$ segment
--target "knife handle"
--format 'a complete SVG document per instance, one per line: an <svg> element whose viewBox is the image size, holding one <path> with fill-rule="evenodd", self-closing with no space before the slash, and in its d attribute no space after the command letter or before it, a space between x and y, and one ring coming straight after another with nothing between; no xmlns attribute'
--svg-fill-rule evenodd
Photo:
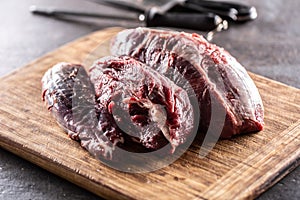
<svg viewBox="0 0 300 200"><path fill-rule="evenodd" d="M192 29L200 31L211 31L217 28L218 25L222 22L222 18L212 13L177 13L173 12L171 13L166 13L162 15L161 14L147 15L146 16L146 26L151 27L171 27L188 29Z"/></svg>

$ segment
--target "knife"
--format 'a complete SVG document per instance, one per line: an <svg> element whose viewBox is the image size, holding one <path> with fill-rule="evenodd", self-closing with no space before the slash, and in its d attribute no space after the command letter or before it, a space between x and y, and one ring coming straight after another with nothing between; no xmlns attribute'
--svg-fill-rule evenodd
<svg viewBox="0 0 300 200"><path fill-rule="evenodd" d="M211 13L197 13L175 12L166 12L175 5L175 3L170 2L160 7L153 7L149 9L144 9L140 7L121 1L104 1L100 3L110 4L112 6L125 10L137 13L136 17L112 15L96 13L88 12L83 12L68 10L63 10L56 8L46 8L34 6L30 6L30 11L34 14L44 15L53 17L70 16L93 17L108 19L123 20L133 21L138 22L143 22L148 27L171 27L178 28L191 29L201 31L208 31L215 30L218 26L223 20L218 15ZM176 5L184 1L180 0L177 0Z"/></svg>

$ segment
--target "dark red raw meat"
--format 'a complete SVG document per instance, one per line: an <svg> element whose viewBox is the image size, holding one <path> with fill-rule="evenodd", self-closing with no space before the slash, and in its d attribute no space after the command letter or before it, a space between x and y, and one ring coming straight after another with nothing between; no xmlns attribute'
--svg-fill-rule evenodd
<svg viewBox="0 0 300 200"><path fill-rule="evenodd" d="M107 108L108 111L115 120L106 122L112 124L116 123L119 128L126 134L131 137L144 146L149 149L159 149L169 143L171 144L173 153L177 146L185 142L187 138L194 128L194 111L189 99L188 95L185 90L176 85L167 78L163 76L156 71L142 63L130 57L125 56L123 57L106 57L96 61L90 69L90 74L91 80L95 87L97 103L101 108Z"/></svg>
<svg viewBox="0 0 300 200"><path fill-rule="evenodd" d="M72 139L80 141L82 146L88 150L93 155L98 158L103 158L112 159L114 153L115 145L123 142L124 140L122 132L114 131L113 127L110 127L110 131L105 130L106 126L102 124L112 119L104 112L100 112L95 103L95 93L94 88L83 66L69 63L58 63L46 72L42 80L43 99L46 103L50 112L51 112L57 122L68 134Z"/></svg>
<svg viewBox="0 0 300 200"><path fill-rule="evenodd" d="M218 127L222 126L219 130L221 137L227 138L237 134L259 131L263 129L263 120L264 114L262 101L258 91L254 83L240 63L227 52L223 49L215 45L208 43L201 35L179 32L141 28L125 30L121 32L112 40L111 51L112 55L128 55L145 63L169 78L185 90L186 83L177 80L177 75L174 76L174 71L182 74L193 89L198 99L200 114L200 118L199 127L201 132L208 132L218 135ZM186 91L190 94L190 90Z"/></svg>
<svg viewBox="0 0 300 200"><path fill-rule="evenodd" d="M246 71L229 53L218 47L209 43L201 35L139 28L124 31L118 34L112 43L112 53L119 56L106 57L96 61L90 70L90 77L86 72L83 66L69 63L59 63L47 71L42 79L43 87L43 99L58 123L68 134L71 138L80 141L82 146L88 150L91 154L100 159L117 160L121 158L130 165L135 164L131 159L135 160L136 154L131 155L125 152L158 152L153 156L159 158L166 148L174 152L177 145L184 148L188 146L195 135L199 124L200 131L208 133L218 139L220 134L223 139L238 134L263 130L263 105L258 90ZM150 158L141 156L136 159L143 159L141 163Z"/></svg>
<svg viewBox="0 0 300 200"><path fill-rule="evenodd" d="M65 130L72 139L80 141L82 146L88 150L91 154L100 159L105 158L111 160L117 160L128 152L145 152L162 148L167 145L168 152L174 152L177 146L184 143L194 130L195 137L194 112L187 94L183 89L177 86L168 79L139 61L128 57L107 57L99 60L91 68L89 77L83 66L69 63L59 63L47 71L42 79L43 99L59 125Z"/></svg>

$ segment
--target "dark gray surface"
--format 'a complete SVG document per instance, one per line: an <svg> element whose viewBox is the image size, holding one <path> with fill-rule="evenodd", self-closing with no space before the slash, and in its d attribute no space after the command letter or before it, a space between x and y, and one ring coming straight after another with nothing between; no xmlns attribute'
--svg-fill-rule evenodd
<svg viewBox="0 0 300 200"><path fill-rule="evenodd" d="M214 42L224 47L236 57L248 70L293 86L300 89L300 26L300 13L299 15L300 1L294 0L285 1L281 0L246 0L258 8L259 18L255 21L244 25L231 27L231 29L216 36ZM83 20L77 21L73 19L63 20L52 19L44 17L31 15L27 10L30 4L58 6L65 8L70 8L112 13L113 9L106 8L82 1L34 0L21 1L13 0L1 0L0 5L0 17L1 21L0 32L0 76L4 75L36 58L64 44L93 31L110 26L117 26L132 27L138 24L129 24L125 21L95 20ZM16 200L39 199L99 199L98 197L12 154L0 148L0 199ZM270 189L257 198L261 200L286 199L300 199L300 169L299 167Z"/></svg>

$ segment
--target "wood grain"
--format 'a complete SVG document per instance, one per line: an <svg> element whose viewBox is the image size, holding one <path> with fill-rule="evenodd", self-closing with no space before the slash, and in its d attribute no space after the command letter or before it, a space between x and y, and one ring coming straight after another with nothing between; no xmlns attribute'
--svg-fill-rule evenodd
<svg viewBox="0 0 300 200"><path fill-rule="evenodd" d="M285 85L260 76L250 73L260 91L265 107L265 130L259 133L246 135L227 140L219 141L211 152L204 158L198 158L199 146L195 143L177 161L165 168L149 173L134 174L121 172L111 169L89 155L77 142L73 141L58 127L41 100L41 78L47 69L58 62L64 61L88 64L98 57L109 54L108 47L110 37L120 30L116 28L97 32L82 38L58 49L0 79L2 89L0 95L0 146L64 178L105 198L126 199L253 199L285 175L293 168L299 165L300 153L300 90Z"/></svg>

